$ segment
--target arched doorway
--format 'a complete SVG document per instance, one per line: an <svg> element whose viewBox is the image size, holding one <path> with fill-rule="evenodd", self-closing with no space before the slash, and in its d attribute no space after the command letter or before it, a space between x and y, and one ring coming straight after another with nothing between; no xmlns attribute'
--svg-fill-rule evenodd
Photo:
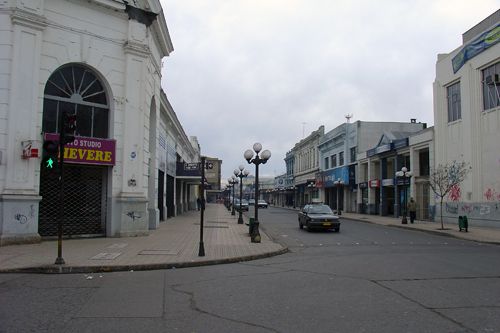
<svg viewBox="0 0 500 333"><path fill-rule="evenodd" d="M46 84L44 92L44 99L42 131L45 135L49 133L58 133L60 126L58 119L61 112L76 115L77 123L77 135L81 138L108 138L109 132L109 106L107 93L102 83L91 69L79 64L69 64L59 68L51 75ZM64 168L64 210L63 231L65 237L104 236L106 232L107 185L108 167L92 163L85 163L71 164L71 161L65 161ZM39 232L42 237L56 236L59 210L59 184L58 177L51 176L45 168L41 168L40 179L40 194L42 198L39 211Z"/></svg>

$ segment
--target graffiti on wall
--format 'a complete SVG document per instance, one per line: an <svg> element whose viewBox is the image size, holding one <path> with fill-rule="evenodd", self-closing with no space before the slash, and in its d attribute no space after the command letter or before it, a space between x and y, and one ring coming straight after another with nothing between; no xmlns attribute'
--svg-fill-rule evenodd
<svg viewBox="0 0 500 333"><path fill-rule="evenodd" d="M485 199L488 201L500 201L500 192L497 192L495 189L491 188L487 188L484 192L483 194Z"/></svg>
<svg viewBox="0 0 500 333"><path fill-rule="evenodd" d="M450 214L462 214L475 215L486 216L492 214L496 214L499 210L499 204L494 205L477 203L477 204L466 203L452 202L445 202L445 208L446 212Z"/></svg>
<svg viewBox="0 0 500 333"><path fill-rule="evenodd" d="M455 202L460 201L461 195L461 189L459 185L457 184L453 186L452 187L448 196L450 200Z"/></svg>

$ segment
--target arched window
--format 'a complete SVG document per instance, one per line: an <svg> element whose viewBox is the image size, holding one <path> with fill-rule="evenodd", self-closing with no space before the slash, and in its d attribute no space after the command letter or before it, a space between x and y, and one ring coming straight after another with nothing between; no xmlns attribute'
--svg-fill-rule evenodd
<svg viewBox="0 0 500 333"><path fill-rule="evenodd" d="M109 106L106 92L102 84L92 71L82 65L72 64L60 68L50 76L45 87L44 96L44 106L42 131L49 133L58 133L59 127L59 116L61 112L66 112L69 114L76 114L77 118L77 134L80 136L102 138L108 138L109 132Z"/></svg>

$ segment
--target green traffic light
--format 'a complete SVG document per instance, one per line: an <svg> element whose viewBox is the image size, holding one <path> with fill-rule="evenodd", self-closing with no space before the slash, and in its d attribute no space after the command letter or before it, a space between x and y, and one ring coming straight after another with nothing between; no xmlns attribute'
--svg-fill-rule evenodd
<svg viewBox="0 0 500 333"><path fill-rule="evenodd" d="M54 160L53 162L52 158L48 158L50 159L47 159L46 164L46 168L48 168L52 169L53 167Z"/></svg>

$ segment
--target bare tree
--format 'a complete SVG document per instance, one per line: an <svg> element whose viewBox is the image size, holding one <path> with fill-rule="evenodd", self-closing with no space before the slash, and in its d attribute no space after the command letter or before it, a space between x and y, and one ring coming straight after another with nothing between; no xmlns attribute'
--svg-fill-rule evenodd
<svg viewBox="0 0 500 333"><path fill-rule="evenodd" d="M464 181L470 170L469 164L465 162L460 162L455 161L443 165L439 164L435 169L431 171L429 180L431 189L440 199L440 211L441 229L444 229L443 218L443 203L444 199L450 192L454 188Z"/></svg>

